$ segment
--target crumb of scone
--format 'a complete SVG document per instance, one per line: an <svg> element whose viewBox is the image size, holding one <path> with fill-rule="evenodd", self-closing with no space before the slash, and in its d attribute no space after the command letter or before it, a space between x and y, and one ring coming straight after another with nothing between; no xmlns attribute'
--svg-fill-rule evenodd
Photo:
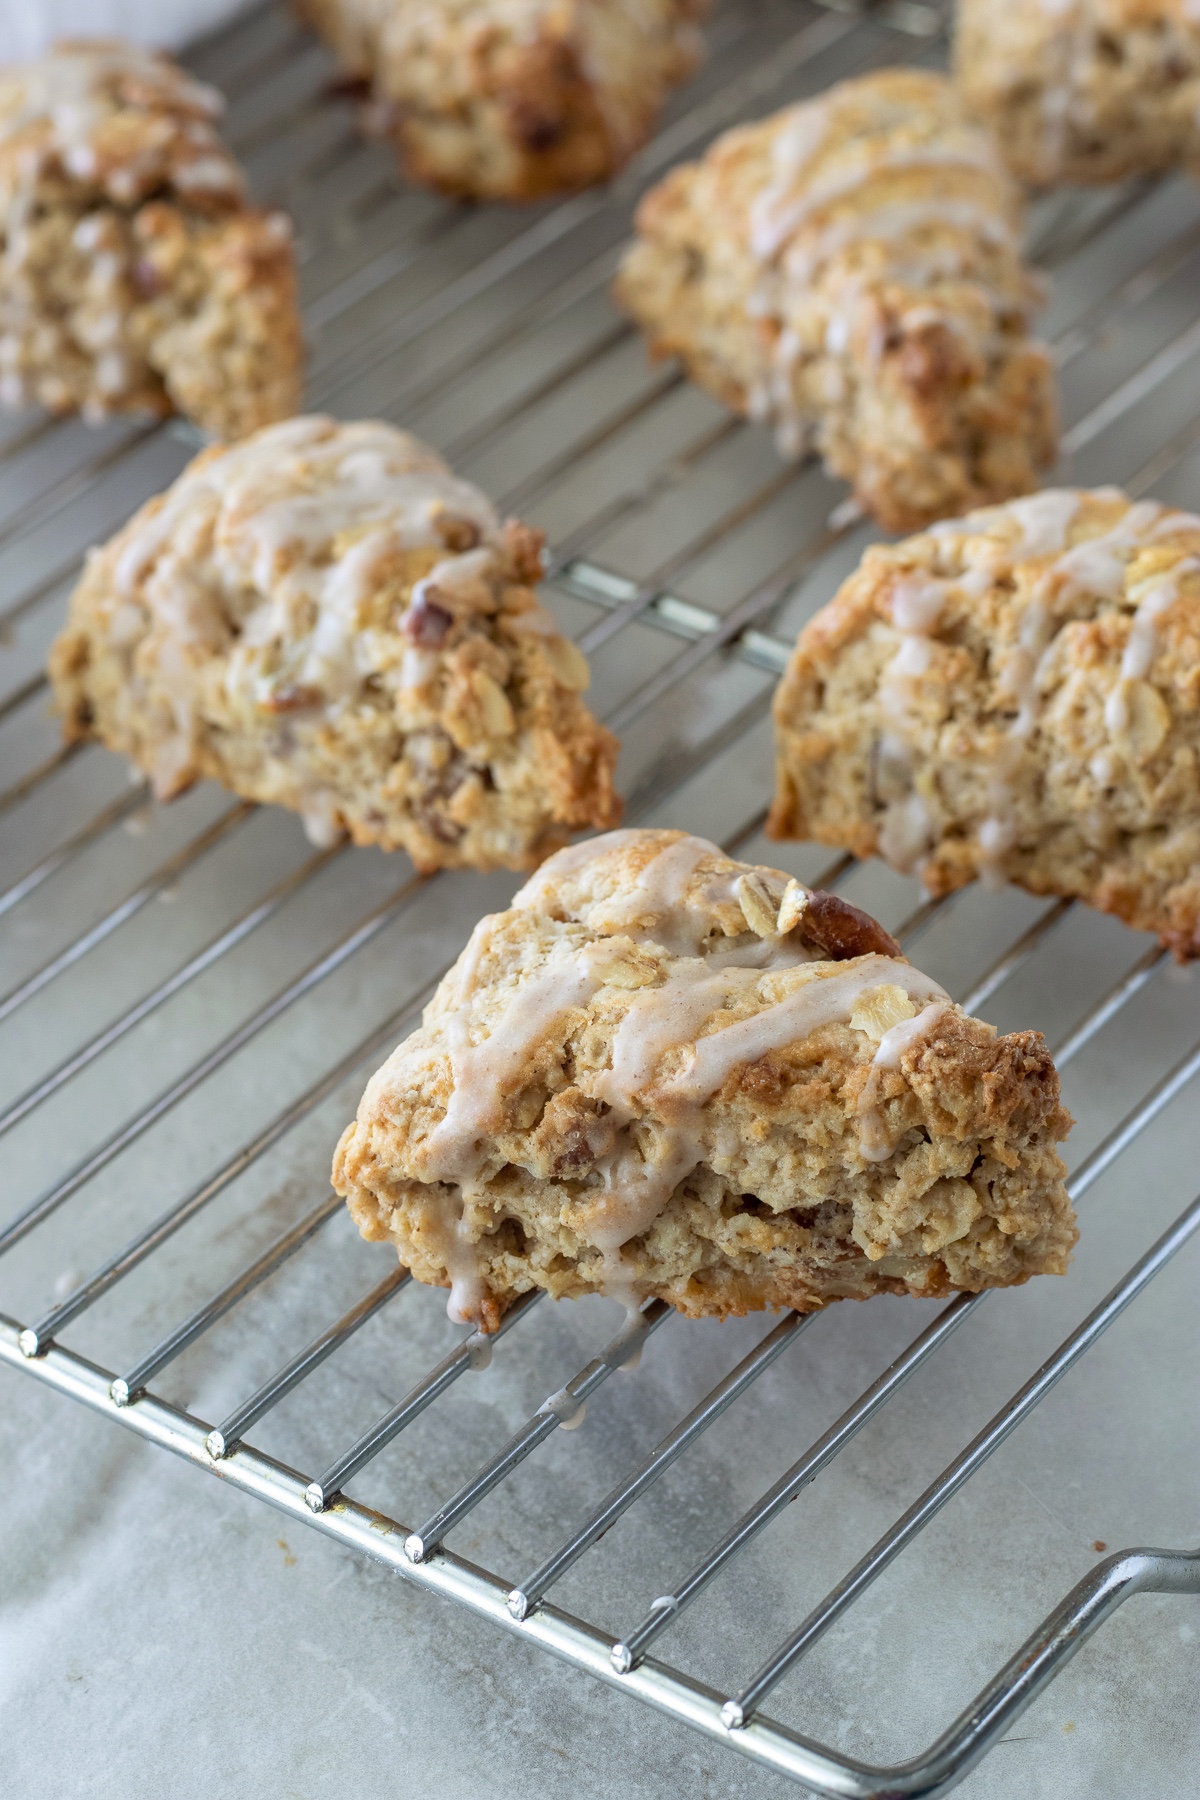
<svg viewBox="0 0 1200 1800"><path fill-rule="evenodd" d="M912 966L878 923L835 895L810 891L776 870L735 863L714 845L678 831L625 830L566 849L544 865L503 913L483 918L414 1032L377 1071L337 1149L332 1179L366 1238L391 1242L417 1279L450 1288L450 1316L492 1332L516 1297L537 1286L560 1298L601 1292L634 1307L658 1296L690 1316L732 1316L766 1308L818 1309L835 1300L891 1293L928 1297L1019 1283L1038 1273L1063 1273L1077 1234L1056 1146L1070 1127L1053 1064L1039 1033L1000 1034L953 1004L940 986Z"/></svg>
<svg viewBox="0 0 1200 1800"><path fill-rule="evenodd" d="M42 405L57 414L77 410L94 422L116 412L182 413L216 438L233 439L295 412L300 400L303 358L291 225L285 213L257 211L247 203L243 176L215 130L223 102L215 90L192 80L169 58L112 40L65 41L39 61L0 69L0 405Z"/></svg>
<svg viewBox="0 0 1200 1800"><path fill-rule="evenodd" d="M617 276L616 299L644 330L654 355L680 357L691 378L736 412L773 425L784 456L815 448L885 528L900 531L1030 489L1056 449L1056 406L1049 354L1028 337L1028 319L1041 294L1020 256L1021 199L988 134L969 117L945 76L895 68L840 84L826 94L721 136L700 163L680 165L644 199L637 214L637 236Z"/></svg>
<svg viewBox="0 0 1200 1800"><path fill-rule="evenodd" d="M977 877L1017 883L1037 894L1074 897L1154 934L1182 960L1200 955L1200 517L1107 490L1050 490L942 524L897 545L870 548L858 569L802 632L776 696L777 788L769 828L776 837L814 838L918 872L931 893L944 894Z"/></svg>
<svg viewBox="0 0 1200 1800"><path fill-rule="evenodd" d="M967 107L995 132L1009 166L1020 179L1035 185L1104 183L1200 162L1200 14L1190 0L1070 0L1050 6L1043 0L960 0L956 23L955 68Z"/></svg>
<svg viewBox="0 0 1200 1800"><path fill-rule="evenodd" d="M362 79L369 93L367 125L391 139L409 178L462 198L528 201L611 179L650 135L666 96L695 70L703 49L698 23L709 9L705 0L471 0L386 0L298 0L304 17L330 42L348 73Z"/></svg>
<svg viewBox="0 0 1200 1800"><path fill-rule="evenodd" d="M539 599L543 534L514 520L503 525L490 501L414 437L383 423L340 424L320 416L289 419L233 446L207 450L88 561L49 665L68 740L96 738L149 773L157 798L168 799L208 776L246 798L298 810L314 843L332 844L345 832L358 844L406 849L418 867L530 868L582 828L614 824L621 809L611 781L618 745L585 706L588 666Z"/></svg>

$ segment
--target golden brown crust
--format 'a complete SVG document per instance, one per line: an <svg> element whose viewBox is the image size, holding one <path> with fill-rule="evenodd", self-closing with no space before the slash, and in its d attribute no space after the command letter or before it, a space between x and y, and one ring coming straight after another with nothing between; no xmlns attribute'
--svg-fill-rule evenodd
<svg viewBox="0 0 1200 1800"><path fill-rule="evenodd" d="M1016 882L1036 893L1074 896L1156 935L1182 959L1200 955L1200 519L1143 501L1135 507L1112 490L1033 496L894 546L877 547L802 633L776 697L777 789L769 827L776 837L808 837L918 869L933 893L945 893L981 875Z"/></svg>
<svg viewBox="0 0 1200 1800"><path fill-rule="evenodd" d="M246 202L241 174L213 128L221 97L187 78L170 60L114 42L63 44L50 56L0 73L0 401L13 406L36 401L57 412L79 409L92 419L117 411L182 412L219 437L234 438L289 414L299 404L303 355L290 224L285 215L255 211Z"/></svg>
<svg viewBox="0 0 1200 1800"><path fill-rule="evenodd" d="M1052 7L1039 0L1018 0L999 6L992 0L961 0L957 12L955 70L970 110L994 130L1010 167L1022 179L1036 185L1104 183L1196 162L1200 151L1200 16L1187 0L1070 0Z"/></svg>
<svg viewBox="0 0 1200 1800"><path fill-rule="evenodd" d="M646 332L653 356L680 356L695 381L737 412L774 422L783 455L798 455L811 443L882 525L899 532L1033 487L1034 473L1054 455L1054 395L1049 357L1024 334L1035 291L1017 253L1021 203L988 138L967 119L946 77L895 68L830 88L828 94L722 136L700 162L675 169L640 205L636 238L617 276L617 299Z"/></svg>
<svg viewBox="0 0 1200 1800"><path fill-rule="evenodd" d="M653 355L679 355L693 379L737 412L775 423L782 453L796 456L811 443L886 528L900 531L1028 489L1055 451L1055 407L1050 359L1026 334L1036 290L1019 256L1020 199L986 135L969 121L946 78L914 70L888 70L834 87L818 99L724 134L701 162L676 168L643 202L637 216L638 236L618 275L616 298L646 332Z"/></svg>
<svg viewBox="0 0 1200 1800"><path fill-rule="evenodd" d="M584 706L588 666L536 598L542 535L514 521L503 529L486 497L454 476L431 450L391 426L299 418L257 434L229 451L208 450L89 561L49 665L67 738L97 737L147 770L161 799L209 776L248 798L296 808L318 843L348 832L356 843L406 849L423 871L444 866L531 868L581 827L613 824L621 808L611 782L618 744Z"/></svg>
<svg viewBox="0 0 1200 1800"><path fill-rule="evenodd" d="M336 1152L333 1180L366 1237L392 1242L418 1279L453 1288L454 1314L492 1331L512 1299L536 1285L559 1297L605 1290L633 1304L656 1294L690 1315L730 1315L768 1307L818 1308L836 1299L885 1292L931 1295L1011 1283L1064 1268L1076 1234L1055 1146L1069 1128L1052 1062L1038 1033L1003 1036L949 1004L939 988L901 959L873 953L831 962L808 936L796 884L772 869L750 869L680 832L617 832L551 859L504 913L483 921L414 1033L373 1078ZM764 904L799 920L789 932L770 931Z"/></svg>
<svg viewBox="0 0 1200 1800"><path fill-rule="evenodd" d="M347 69L371 81L371 124L391 138L408 176L458 197L528 201L598 183L613 176L648 137L667 93L691 73L700 55L700 41L694 22L708 9L705 0L590 0L442 0L435 10L411 0L299 0L301 13L333 45Z"/></svg>

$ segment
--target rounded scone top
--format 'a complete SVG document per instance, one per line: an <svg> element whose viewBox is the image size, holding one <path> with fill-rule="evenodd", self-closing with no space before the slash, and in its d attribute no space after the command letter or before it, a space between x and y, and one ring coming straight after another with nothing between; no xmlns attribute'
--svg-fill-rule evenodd
<svg viewBox="0 0 1200 1800"><path fill-rule="evenodd" d="M1148 500L1132 502L1117 488L1046 490L938 524L898 545L872 547L839 595L806 627L775 703L779 729L821 736L818 711L849 734L866 709L873 721L872 793L881 815L877 842L854 842L861 854L876 849L903 872L919 867L938 892L975 874L1004 879L1004 857L1028 838L1040 808L1060 802L1078 816L1101 804L1119 810L1123 830L1144 829L1177 817L1180 758L1193 761L1197 633L1200 629L1200 517ZM786 808L777 806L772 828L790 830Z"/></svg>
<svg viewBox="0 0 1200 1800"><path fill-rule="evenodd" d="M357 573L366 576L367 550L380 551L380 536L404 549L455 545L471 549L499 537L500 523L492 503L473 485L456 477L433 450L408 433L376 420L344 424L312 414L267 427L235 445L216 447L194 459L160 500L143 509L125 531L116 571L117 588L129 590L182 529L190 539L201 525L211 525L213 559L230 589L266 595L281 584L308 589L351 551Z"/></svg>
<svg viewBox="0 0 1200 1800"><path fill-rule="evenodd" d="M56 174L68 181L98 188L117 205L133 205L169 185L182 200L203 210L241 204L244 194L243 176L213 127L225 104L217 90L191 79L169 58L118 40L66 40L41 59L0 71L0 194L14 192L46 174Z"/></svg>
<svg viewBox="0 0 1200 1800"><path fill-rule="evenodd" d="M822 95L789 107L764 122L771 167L769 180L753 200L742 229L753 257L767 263L784 251L784 264L796 278L810 278L819 263L857 243L911 234L932 226L980 232L1011 254L1014 278L1019 267L1015 257L1022 199L988 132L969 118L952 83L935 72L898 68L839 83ZM730 131L713 152L714 165L763 151L763 123ZM1027 279L1020 275L1015 290L1029 298ZM954 266L939 264L929 274L954 274ZM933 176L937 186L931 191L920 187Z"/></svg>
<svg viewBox="0 0 1200 1800"><path fill-rule="evenodd" d="M320 416L293 419L201 456L90 558L51 660L57 700L72 736L99 736L151 775L157 799L169 799L203 776L214 776L243 797L291 806L323 847L345 831L358 843L405 849L424 871L449 864L530 869L582 827L615 824L621 808L611 782L618 746L581 701L590 679L586 660L539 599L543 534L513 519L502 524L490 501L411 435L379 422L341 424Z"/></svg>
<svg viewBox="0 0 1200 1800"><path fill-rule="evenodd" d="M494 583L502 536L501 522L487 496L452 473L437 455L413 436L381 422L341 423L311 415L283 422L228 448L214 448L195 459L162 498L143 509L114 543L113 603L131 612L126 627L115 614L110 629L133 638L146 631L225 655L220 677L227 694L276 714L350 702L372 681L413 706L455 618L496 613ZM558 627L522 586L506 590L522 628L556 635ZM396 593L409 595L398 629L391 617ZM422 579L405 578L416 557Z"/></svg>
<svg viewBox="0 0 1200 1800"><path fill-rule="evenodd" d="M577 922L596 937L624 936L661 945L670 955L695 957L738 948L754 952L754 941L794 960L840 960L872 953L899 958L901 951L893 938L869 915L835 895L809 889L775 869L741 865L708 841L681 831L627 828L571 846L550 858L513 898L513 909L536 911L556 920Z"/></svg>

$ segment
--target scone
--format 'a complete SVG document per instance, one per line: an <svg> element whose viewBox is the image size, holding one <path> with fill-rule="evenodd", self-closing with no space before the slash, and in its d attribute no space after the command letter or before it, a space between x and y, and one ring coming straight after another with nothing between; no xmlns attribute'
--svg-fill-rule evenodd
<svg viewBox="0 0 1200 1800"><path fill-rule="evenodd" d="M1027 337L1027 322L1039 291L1020 260L1020 199L987 134L971 121L944 76L896 68L843 83L820 97L720 137L700 163L679 166L645 198L637 214L638 235L617 276L616 299L645 331L654 355L678 355L692 378L735 411L774 425L781 453L792 457L814 447L884 527L901 531L1030 489L1056 447L1054 383L1048 354Z"/></svg>
<svg viewBox="0 0 1200 1800"><path fill-rule="evenodd" d="M332 1177L365 1237L390 1241L418 1280L451 1288L450 1316L491 1332L515 1297L536 1286L560 1297L602 1292L633 1306L657 1295L690 1316L740 1314L770 1306L812 1311L838 1299L902 1292L924 1297L1022 1282L1037 1272L1063 1273L1076 1233L1056 1145L1069 1128L1054 1067L1038 1033L997 1036L908 963L876 921L833 895L808 891L775 870L734 863L713 844L677 831L622 831L559 852L518 892L509 911L482 919L412 1035L376 1073L338 1147Z"/></svg>
<svg viewBox="0 0 1200 1800"><path fill-rule="evenodd" d="M161 800L208 776L247 798L298 810L314 842L330 843L347 831L356 843L405 849L422 871L447 866L531 868L581 827L612 825L621 810L611 782L618 745L580 698L589 681L586 661L538 600L542 535L513 520L503 526L489 500L416 439L388 425L303 416L198 456L166 493L149 501L107 545L91 553L49 665L68 739L97 738L148 773Z"/></svg>
<svg viewBox="0 0 1200 1800"><path fill-rule="evenodd" d="M230 440L295 412L300 400L303 358L290 223L284 214L255 211L247 203L241 174L213 128L223 103L215 90L192 81L169 59L121 43L98 40L63 43L41 61L0 69L0 402L11 407L38 403L58 413L79 409L92 421L118 411L182 412L214 436Z"/></svg>
<svg viewBox="0 0 1200 1800"><path fill-rule="evenodd" d="M776 837L813 838L918 871L932 893L943 894L979 876L1018 883L1035 893L1074 896L1158 937L1182 959L1200 955L1200 518L1102 488L1093 492L1051 490L943 524L896 546L873 546L833 600L805 627L776 695L777 789L769 827Z"/></svg>
<svg viewBox="0 0 1200 1800"><path fill-rule="evenodd" d="M993 128L1012 171L1031 184L1102 183L1200 161L1200 10L1189 0L1036 0L959 0L955 57L957 76L970 112Z"/></svg>
<svg viewBox="0 0 1200 1800"><path fill-rule="evenodd" d="M304 17L332 44L345 68L371 96L368 120L390 137L409 177L461 198L529 200L606 180L616 173L649 136L666 96L694 70L703 49L696 21L708 10L706 0L375 0L298 0Z"/></svg>

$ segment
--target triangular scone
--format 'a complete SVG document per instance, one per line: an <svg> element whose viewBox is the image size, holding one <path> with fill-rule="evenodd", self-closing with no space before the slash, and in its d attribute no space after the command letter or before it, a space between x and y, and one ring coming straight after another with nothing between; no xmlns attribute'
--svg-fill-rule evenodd
<svg viewBox="0 0 1200 1800"><path fill-rule="evenodd" d="M1193 0L1066 0L1062 5L1032 0L958 0L955 37L955 72L971 114L992 127L1013 172L1030 184L1103 183L1200 163L1200 14Z"/></svg>
<svg viewBox="0 0 1200 1800"><path fill-rule="evenodd" d="M373 1077L336 1153L333 1178L365 1237L390 1240L419 1280L451 1287L451 1315L492 1331L514 1297L536 1285L559 1297L601 1291L631 1304L659 1295L689 1315L731 1315L765 1307L818 1308L835 1299L891 1292L928 1296L1021 1282L1036 1272L1063 1272L1076 1234L1056 1145L1070 1127L1044 1040L1032 1031L1002 1037L952 1004L939 986L908 963L876 922L835 896L806 890L780 873L733 862L714 845L677 831L619 831L558 853L519 891L509 911L483 919L413 1034Z"/></svg>
<svg viewBox="0 0 1200 1800"><path fill-rule="evenodd" d="M514 520L503 526L490 501L417 439L388 425L302 417L271 427L227 449L208 449L89 561L49 664L68 739L96 737L150 774L157 798L170 798L201 777L212 777L246 798L282 804L300 812L314 841L327 844L347 830L356 843L406 849L419 867L531 868L578 829L612 824L621 810L611 782L618 745L580 697L588 684L587 663L537 598L543 536Z"/></svg>
<svg viewBox="0 0 1200 1800"><path fill-rule="evenodd" d="M918 871L930 891L943 894L977 877L1016 882L1036 893L1077 897L1159 937L1183 959L1200 953L1200 517L1105 490L1050 490L940 525L901 544L869 548L859 569L803 631L776 696L777 785L770 829L778 837L813 838Z"/></svg>
<svg viewBox="0 0 1200 1800"><path fill-rule="evenodd" d="M299 10L332 45L348 75L368 91L370 124L390 137L409 178L467 199L528 200L609 180L651 134L667 95L693 72L704 50L696 22L708 12L710 0L467 0L299 0Z"/></svg>
<svg viewBox="0 0 1200 1800"><path fill-rule="evenodd" d="M242 176L213 127L224 103L214 89L191 80L170 59L116 41L65 42L39 61L0 69L0 402L10 406L39 403L58 413L80 408L90 420L129 410L185 414L216 437L232 439L295 412L300 400L303 361L290 222L283 213L254 211L247 203Z"/></svg>
<svg viewBox="0 0 1200 1800"><path fill-rule="evenodd" d="M792 457L814 447L888 530L910 530L932 519L1028 490L1055 452L1055 409L1051 360L1026 334L1039 291L1020 260L1021 198L988 135L967 116L950 81L932 72L894 68L840 84L825 94L720 137L700 163L680 165L644 199L637 215L638 235L619 272L615 296L647 334L653 353L680 356L692 378L736 411L774 424L780 451Z"/></svg>

